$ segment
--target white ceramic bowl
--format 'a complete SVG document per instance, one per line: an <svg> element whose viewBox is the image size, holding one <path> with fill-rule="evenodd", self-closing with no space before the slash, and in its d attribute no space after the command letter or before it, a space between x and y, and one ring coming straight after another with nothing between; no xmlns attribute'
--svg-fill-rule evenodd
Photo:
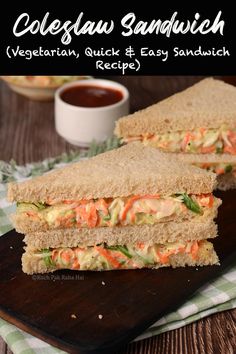
<svg viewBox="0 0 236 354"><path fill-rule="evenodd" d="M129 114L129 91L122 85L114 81L99 79L90 79L89 81L83 80L70 83L64 85L57 90L55 94L55 124L57 133L72 144L77 146L86 147L94 140L98 142L102 142L113 135L116 120L120 117ZM72 105L65 102L61 97L62 92L70 87L82 85L82 86L87 85L92 86L97 86L114 89L121 91L123 98L119 101L117 103L101 107L85 107Z"/></svg>
<svg viewBox="0 0 236 354"><path fill-rule="evenodd" d="M13 91L30 99L38 101L50 101L54 99L55 92L61 85L56 84L52 84L45 86L34 85L29 83L23 82L24 83L16 82L9 76L6 77L2 76L2 80L4 80ZM92 78L90 76L81 76L82 81L83 80Z"/></svg>

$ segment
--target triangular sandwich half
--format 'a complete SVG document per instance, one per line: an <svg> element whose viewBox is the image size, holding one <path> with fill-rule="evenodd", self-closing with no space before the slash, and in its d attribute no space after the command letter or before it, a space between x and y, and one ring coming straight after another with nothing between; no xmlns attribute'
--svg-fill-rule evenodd
<svg viewBox="0 0 236 354"><path fill-rule="evenodd" d="M187 153L193 155L192 160L194 161L196 153L200 156L195 158L199 162L202 158L204 168L204 159L208 160L208 167L215 155L220 156L219 160L221 164L227 166L227 156L232 156L230 164L234 172L236 169L236 87L215 79L208 78L201 81L187 89L151 106L122 118L117 121L115 130L115 134L127 143L135 140L142 141L145 145L149 145L160 149L167 152L178 153ZM235 174L233 172L230 177L223 178L222 175L219 179L220 183L219 187L224 189L235 188L236 184ZM222 169L216 168L216 172L221 171L221 175L227 172L229 168L223 171ZM215 165L213 160L212 169L214 170Z"/></svg>

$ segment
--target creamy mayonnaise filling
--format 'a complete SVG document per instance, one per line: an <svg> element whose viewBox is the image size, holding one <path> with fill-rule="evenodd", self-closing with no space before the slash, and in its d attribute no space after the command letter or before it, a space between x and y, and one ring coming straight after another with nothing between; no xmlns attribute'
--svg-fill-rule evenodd
<svg viewBox="0 0 236 354"><path fill-rule="evenodd" d="M103 244L87 247L89 246L83 246L71 248L67 248L45 249L34 252L34 257L42 259L49 270L52 269L94 270L101 269L105 270L118 269L133 269L153 266L159 263L163 265L168 264L171 256L181 254L187 254L194 260L198 260L199 251L201 247L201 254L206 256L213 248L212 244L205 240L200 241L182 241L169 243L148 245L143 243L129 244L122 246L110 246Z"/></svg>
<svg viewBox="0 0 236 354"><path fill-rule="evenodd" d="M215 173L218 175L226 174L227 173L232 173L235 177L236 175L236 166L229 163L193 163L193 165L194 165L207 170Z"/></svg>
<svg viewBox="0 0 236 354"><path fill-rule="evenodd" d="M17 213L23 213L25 217L35 220L41 220L45 222L50 226L67 228L70 227L100 227L105 226L109 227L131 225L154 224L158 222L163 222L167 220L174 220L179 217L183 219L193 218L204 213L205 209L211 208L215 205L216 199L212 194L190 195L183 193L170 196L151 195L111 198L110 199L104 198L87 200L73 201L68 200L55 204L50 200L50 204L36 203L18 203Z"/></svg>
<svg viewBox="0 0 236 354"><path fill-rule="evenodd" d="M230 129L226 126L222 126L221 128L217 129L212 129L200 128L196 130L192 131L182 131L170 132L163 134L145 134L138 136L131 136L123 138L123 142L127 143L135 140L142 141L145 145L149 145L160 149L164 151L171 152L203 153L228 153L234 155L236 154L236 129Z"/></svg>

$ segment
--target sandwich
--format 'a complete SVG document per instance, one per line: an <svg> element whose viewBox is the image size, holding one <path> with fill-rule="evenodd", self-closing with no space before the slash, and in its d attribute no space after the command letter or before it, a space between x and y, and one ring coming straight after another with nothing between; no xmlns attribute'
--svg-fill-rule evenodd
<svg viewBox="0 0 236 354"><path fill-rule="evenodd" d="M221 201L212 194L216 181L215 174L181 162L151 147L145 147L139 141L65 167L21 183L9 183L8 188L8 200L17 203L17 210L12 219L17 231L24 234L25 252L22 257L23 271L28 274L50 272L58 269L101 270L150 268L157 268L165 266L196 266L218 264L218 258L211 243L207 239L217 237L217 227L214 221Z"/></svg>
<svg viewBox="0 0 236 354"><path fill-rule="evenodd" d="M191 157L186 157L186 160L195 163L203 168L212 170L219 175L219 187L224 189L235 188L236 182L236 87L225 83L223 81L207 78L189 88L147 108L134 113L118 120L115 129L115 133L124 143L128 143L132 141L140 141L145 145L151 146L170 153L187 154L191 154Z"/></svg>
<svg viewBox="0 0 236 354"><path fill-rule="evenodd" d="M223 155L215 154L183 154L179 153L175 154L173 152L173 157L185 163L191 164L212 172L217 175L217 189L224 191L231 189L236 189L236 156L228 154L221 154Z"/></svg>

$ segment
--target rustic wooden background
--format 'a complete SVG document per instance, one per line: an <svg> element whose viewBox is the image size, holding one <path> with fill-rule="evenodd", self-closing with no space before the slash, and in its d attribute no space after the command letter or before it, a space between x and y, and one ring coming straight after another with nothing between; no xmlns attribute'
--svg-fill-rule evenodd
<svg viewBox="0 0 236 354"><path fill-rule="evenodd" d="M38 161L47 157L55 156L67 151L73 150L77 148L67 143L56 134L54 127L54 107L53 102L42 103L31 101L12 92L5 83L0 82L0 160L8 161L13 158L19 164L23 164L27 162ZM213 354L232 354L236 353L236 309L209 316L204 319L176 330L170 331L159 336L128 345L122 352L122 354L195 354L203 353ZM162 99L200 80L202 77L190 76L171 76L167 77L161 76L145 76L141 77L108 77L124 84L130 90L131 100L131 112L138 110ZM0 337L0 354L8 354L13 353ZM226 81L236 83L235 77L224 78Z"/></svg>

